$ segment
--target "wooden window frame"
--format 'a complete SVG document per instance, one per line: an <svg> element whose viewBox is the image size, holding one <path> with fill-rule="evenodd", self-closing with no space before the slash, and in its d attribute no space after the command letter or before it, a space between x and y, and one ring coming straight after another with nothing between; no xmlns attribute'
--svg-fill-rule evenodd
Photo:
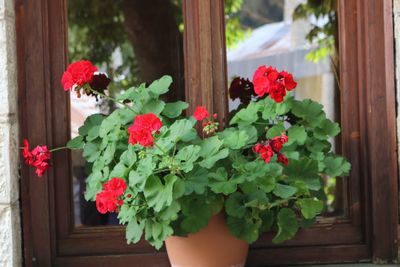
<svg viewBox="0 0 400 267"><path fill-rule="evenodd" d="M301 230L294 239L278 246L272 245L270 232L253 245L248 257L248 266L254 266L294 264L368 261L391 262L397 259L398 194L395 111L395 89L393 39L392 1L380 0L339 0L339 21L342 133L342 153L351 160L353 167L348 181L347 196L349 207L349 218L330 221L322 221L310 229ZM65 214L72 214L71 184L68 152L54 153L53 166L44 178L37 178L29 168L23 166L21 170L21 188L24 260L24 266L118 266L134 262L139 266L169 266L165 251L156 252L143 241L134 247L126 245L123 230L119 227L74 228L71 216ZM21 138L28 138L33 144L46 143L51 147L63 145L69 138L69 95L62 90L59 82L67 61L66 35L67 31L66 0L40 0L34 1L16 0L16 7L20 128ZM223 121L227 120L226 69L225 38L223 0L183 0L185 26L184 45L186 98L192 108L201 104L218 113Z"/></svg>

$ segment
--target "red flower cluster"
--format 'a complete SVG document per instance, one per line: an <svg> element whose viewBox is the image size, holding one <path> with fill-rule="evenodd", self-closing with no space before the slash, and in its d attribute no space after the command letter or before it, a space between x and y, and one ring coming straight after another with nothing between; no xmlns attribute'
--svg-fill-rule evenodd
<svg viewBox="0 0 400 267"><path fill-rule="evenodd" d="M209 112L207 110L204 106L198 106L197 108L196 106L195 112L194 110L193 116L197 121L201 121L206 118L210 116Z"/></svg>
<svg viewBox="0 0 400 267"><path fill-rule="evenodd" d="M129 139L129 143L134 145L135 144L139 144L145 147L153 146L154 142L153 137L153 132L157 132L162 126L161 120L155 115L151 113L140 115L136 116L132 125L128 129L129 135L130 133Z"/></svg>
<svg viewBox="0 0 400 267"><path fill-rule="evenodd" d="M254 90L256 94L260 97L265 96L263 95L268 94L272 99L278 103L282 102L286 94L286 90L290 91L294 89L297 85L293 78L292 74L285 71L278 72L275 68L271 67L261 66L255 71L253 78Z"/></svg>
<svg viewBox="0 0 400 267"><path fill-rule="evenodd" d="M39 177L43 176L44 173L50 166L49 162L51 157L51 153L50 152L45 145L43 146L36 146L31 152L29 149L29 144L28 140L24 139L23 143L24 143L22 154L24 158L27 165L32 166L36 168L36 173Z"/></svg>
<svg viewBox="0 0 400 267"><path fill-rule="evenodd" d="M65 91L71 90L72 89L77 86L80 87L87 83L93 82L92 81L94 74L98 69L98 68L93 65L91 61L85 60L81 60L73 63L69 65L67 69L63 74L61 82Z"/></svg>
<svg viewBox="0 0 400 267"><path fill-rule="evenodd" d="M285 165L288 165L288 160L286 156L279 152L282 148L284 143L288 142L288 138L286 135L282 135L273 138L265 143L264 144L258 143L253 146L253 152L259 154L262 159L267 163L269 163L271 159L275 152L277 155L277 161Z"/></svg>
<svg viewBox="0 0 400 267"><path fill-rule="evenodd" d="M108 212L115 212L119 206L123 205L123 200L120 199L127 187L127 186L124 180L120 178L113 178L103 185L103 191L97 193L96 198L96 205L97 209L100 213L104 214Z"/></svg>

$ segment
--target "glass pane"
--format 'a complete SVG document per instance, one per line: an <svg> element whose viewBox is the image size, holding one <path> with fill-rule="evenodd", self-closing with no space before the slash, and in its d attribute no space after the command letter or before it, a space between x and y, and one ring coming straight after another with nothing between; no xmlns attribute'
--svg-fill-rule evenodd
<svg viewBox="0 0 400 267"><path fill-rule="evenodd" d="M70 62L82 59L89 59L102 71L107 73L112 80L107 93L112 96L120 91L143 82L151 82L166 74L172 75L174 81L171 92L166 98L170 100L184 99L183 60L183 22L181 0L145 1L132 1L110 0L97 1L91 0L68 0L68 53ZM119 224L115 214L102 215L98 213L94 202L86 202L83 196L87 174L81 152L77 151L72 154L73 192L74 213L76 226L111 225ZM78 132L78 128L90 114L97 113L107 114L114 109L113 104L103 99L96 100L92 97L84 95L79 97L71 92L71 138L75 137Z"/></svg>
<svg viewBox="0 0 400 267"><path fill-rule="evenodd" d="M298 83L296 90L291 92L296 99L310 98L324 105L324 109L330 119L338 122L340 118L338 86L338 64L336 6L336 1L332 0L315 1L310 0L225 0L228 87L233 88L240 86L249 86L245 80L234 79L238 77L252 80L254 71L261 65L272 66L278 69L290 72ZM326 198L326 216L343 214L343 188L344 184L341 178L331 178L325 177L324 194ZM229 99L229 109L233 114L240 106L241 102L240 98ZM339 139L335 140L330 140L336 153L340 152L338 143Z"/></svg>

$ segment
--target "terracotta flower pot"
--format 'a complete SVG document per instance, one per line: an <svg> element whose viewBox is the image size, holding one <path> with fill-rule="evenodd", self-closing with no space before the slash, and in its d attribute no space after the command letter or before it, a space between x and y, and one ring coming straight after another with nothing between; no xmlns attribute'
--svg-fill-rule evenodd
<svg viewBox="0 0 400 267"><path fill-rule="evenodd" d="M235 237L229 232L223 214L219 214L212 217L209 222L208 226L202 229L198 232L190 235L187 237L181 237L173 236L166 239L165 243L170 262L172 267L244 267L249 246L246 242Z"/></svg>

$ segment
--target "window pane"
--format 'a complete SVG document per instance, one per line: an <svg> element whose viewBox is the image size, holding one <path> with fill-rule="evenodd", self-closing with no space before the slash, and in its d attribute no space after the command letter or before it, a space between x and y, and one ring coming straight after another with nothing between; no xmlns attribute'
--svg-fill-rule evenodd
<svg viewBox="0 0 400 267"><path fill-rule="evenodd" d="M235 79L239 77L251 80L254 72L261 65L271 66L292 73L298 84L297 88L292 93L296 99L310 98L324 105L324 109L330 119L338 122L340 118L338 71L337 29L336 14L336 1L326 0L321 1L291 0L225 0L228 87L239 85ZM343 181L339 178L324 177L325 186L323 194L326 198L326 216L343 214ZM229 110L233 113L240 108L240 99L229 100ZM339 139L331 140L334 150L339 151Z"/></svg>
<svg viewBox="0 0 400 267"><path fill-rule="evenodd" d="M149 83L165 74L171 75L174 81L171 92L167 97L169 100L184 99L183 60L183 46L182 42L183 26L181 0L128 1L118 0L105 0L101 1L87 0L68 0L68 53L70 62L82 59L89 59L102 71L107 73L112 81L106 93L112 96L132 86L136 86L143 82ZM74 213L76 226L109 225L119 224L115 214L102 215L98 213L94 202L84 200L85 182L88 173L80 151L72 152L73 193ZM115 107L113 103L101 98L96 101L93 97L84 95L78 97L75 93L71 93L71 138L75 137L78 133L78 128L89 115L96 113L106 114L112 111Z"/></svg>

